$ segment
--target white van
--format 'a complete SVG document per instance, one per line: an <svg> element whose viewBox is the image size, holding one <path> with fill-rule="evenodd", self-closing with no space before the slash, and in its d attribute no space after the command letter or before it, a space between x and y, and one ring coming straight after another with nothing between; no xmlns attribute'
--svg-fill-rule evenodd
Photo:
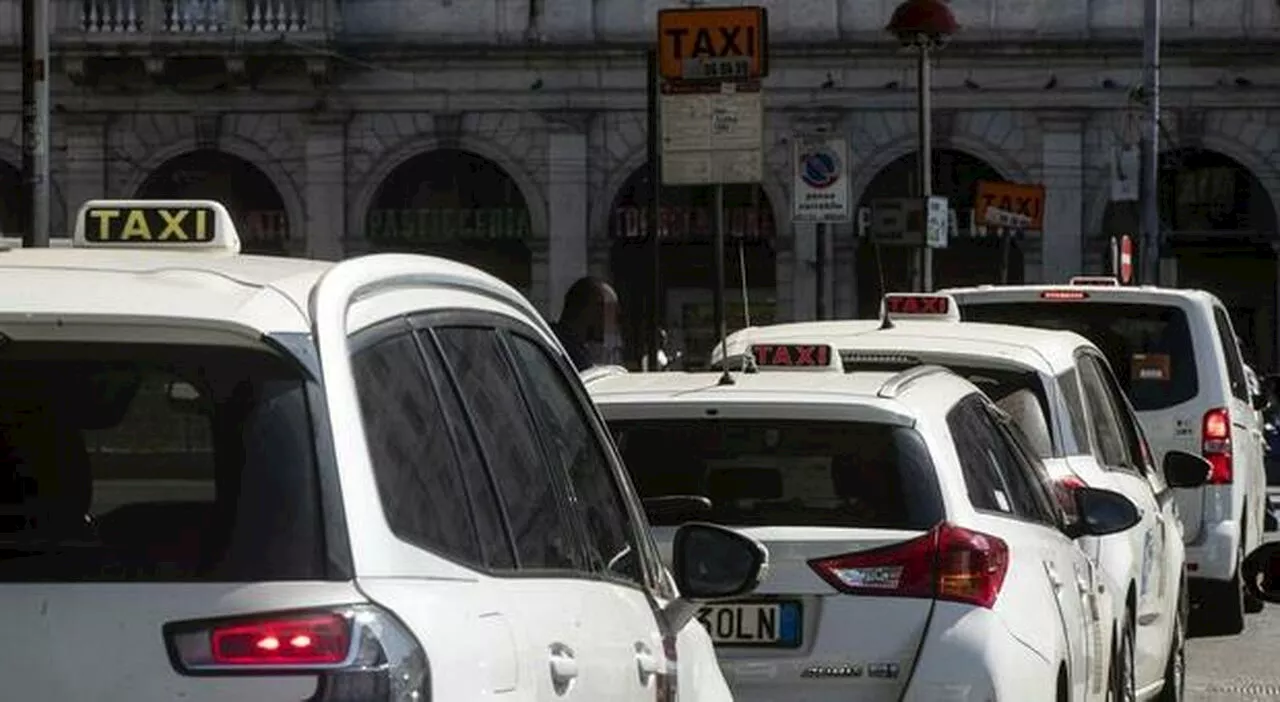
<svg viewBox="0 0 1280 702"><path fill-rule="evenodd" d="M1264 398L1251 394L1239 347L1226 309L1220 300L1206 291L1162 288L1070 284L1063 286L989 286L940 290L956 298L964 320L1072 330L1093 341L1106 355L1137 412L1159 465L1168 450L1179 449L1203 455L1214 467L1205 487L1178 491L1178 506L1185 528L1188 577L1193 605L1192 628L1206 634L1227 636L1244 630L1244 611L1259 611L1263 604L1243 591L1239 568L1244 555L1260 545L1265 521L1264 443L1257 412Z"/></svg>

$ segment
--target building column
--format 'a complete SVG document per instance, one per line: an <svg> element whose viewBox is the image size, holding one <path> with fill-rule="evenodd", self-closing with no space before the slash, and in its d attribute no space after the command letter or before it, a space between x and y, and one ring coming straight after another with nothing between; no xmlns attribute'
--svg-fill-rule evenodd
<svg viewBox="0 0 1280 702"><path fill-rule="evenodd" d="M291 225L291 237L303 237L305 256L325 260L338 260L344 257L347 215L346 162L346 131L352 114L344 112L330 112L314 116L308 124L305 147L305 171L304 206L306 214L303 226Z"/></svg>
<svg viewBox="0 0 1280 702"><path fill-rule="evenodd" d="M1043 134L1042 159L1042 182L1047 190L1043 216L1044 228L1040 238L1039 261L1029 254L1025 274L1028 282L1065 282L1072 276L1083 272L1084 231L1084 132L1088 115L1082 112L1052 112L1040 115Z"/></svg>
<svg viewBox="0 0 1280 702"><path fill-rule="evenodd" d="M88 200L108 198L106 164L112 162L107 157L106 140L111 118L105 114L68 114L61 126L66 147L65 173L61 187L66 213L66 232L52 231L51 236L55 237L70 236L75 225L75 216L81 206Z"/></svg>
<svg viewBox="0 0 1280 702"><path fill-rule="evenodd" d="M535 305L552 319L558 316L564 295L575 280L588 274L588 201L589 195L588 136L594 112L556 112L545 115L551 130L548 136L546 153L548 232L545 285L536 285L533 293ZM535 270L534 281L540 279Z"/></svg>

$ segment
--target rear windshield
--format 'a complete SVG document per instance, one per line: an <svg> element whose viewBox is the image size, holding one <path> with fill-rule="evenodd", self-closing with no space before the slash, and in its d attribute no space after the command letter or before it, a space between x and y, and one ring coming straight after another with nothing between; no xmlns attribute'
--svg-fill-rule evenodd
<svg viewBox="0 0 1280 702"><path fill-rule="evenodd" d="M620 421L609 424L633 481L643 498L677 495L701 495L711 500L712 510L705 520L732 526L771 525L853 527L920 530L929 528L943 518L941 500L927 448L916 430L871 423L805 421L696 419ZM675 526L658 518L652 520L656 526Z"/></svg>
<svg viewBox="0 0 1280 702"><path fill-rule="evenodd" d="M265 352L209 346L8 343L0 346L0 582L154 581L242 581L320 579L325 575L321 517L305 382L294 365Z"/></svg>
<svg viewBox="0 0 1280 702"><path fill-rule="evenodd" d="M1198 383L1191 335L1187 318L1182 309L1172 305L1096 302L1053 301L1049 302L982 303L970 302L962 305L962 317L967 321L1017 325L1077 332L1091 341L1103 352L1134 407L1138 411L1163 409L1191 400L1198 394Z"/></svg>

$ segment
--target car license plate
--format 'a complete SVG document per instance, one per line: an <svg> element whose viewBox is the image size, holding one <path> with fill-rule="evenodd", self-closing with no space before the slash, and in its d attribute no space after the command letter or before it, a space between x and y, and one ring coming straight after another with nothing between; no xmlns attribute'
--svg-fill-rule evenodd
<svg viewBox="0 0 1280 702"><path fill-rule="evenodd" d="M724 603L702 607L697 616L716 645L737 646L798 647L801 643L801 607L798 601L754 601Z"/></svg>

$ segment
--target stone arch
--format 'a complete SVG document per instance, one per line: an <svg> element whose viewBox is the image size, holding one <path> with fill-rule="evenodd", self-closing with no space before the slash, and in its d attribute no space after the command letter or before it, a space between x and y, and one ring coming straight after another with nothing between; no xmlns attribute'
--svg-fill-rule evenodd
<svg viewBox="0 0 1280 702"><path fill-rule="evenodd" d="M188 198L211 198L225 203L237 225L245 253L273 255L288 255L300 253L305 245L303 240L292 235L300 229L291 220L284 197L270 176L251 161L225 150L213 148L202 148L177 154L151 170L130 196L141 199ZM185 169L203 169L222 173L228 177L191 183L177 182L173 179ZM279 222L282 213L285 221Z"/></svg>
<svg viewBox="0 0 1280 702"><path fill-rule="evenodd" d="M307 237L306 224L306 210L300 190L278 159L256 142L235 134L223 134L212 148L201 145L193 136L176 140L153 152L135 169L126 182L124 192L131 195L138 192L155 171L177 158L189 153L205 150L220 151L240 159L259 170L270 180L283 202L289 222L290 241L305 242Z"/></svg>
<svg viewBox="0 0 1280 702"><path fill-rule="evenodd" d="M990 165L1006 180L1017 182L1030 182L1031 178L1027 169L1004 151L991 145L984 141L967 135L953 135L936 141L932 145L932 150L951 150L965 153ZM901 158L917 151L919 144L917 135L913 133L902 134L875 148L871 157L862 161L853 175L851 185L854 203L860 202L867 188L883 170Z"/></svg>
<svg viewBox="0 0 1280 702"><path fill-rule="evenodd" d="M591 199L589 218L589 239L607 244L609 220L615 201L624 186L638 170L646 165L648 158L647 148L636 149L604 178L603 191ZM790 212L791 202L784 187L777 174L766 166L763 180L759 185L767 196L773 211L774 229L779 239L789 238L792 234L791 219L785 215Z"/></svg>
<svg viewBox="0 0 1280 702"><path fill-rule="evenodd" d="M487 160L497 166L514 181L521 193L529 212L532 241L537 242L547 241L549 234L549 221L544 193L527 169L502 149L484 140L463 136L446 142L431 134L405 140L395 148L383 152L376 164L366 172L348 211L348 232L359 232L363 230L362 223L384 181L399 167L418 155L446 149L468 152Z"/></svg>
<svg viewBox="0 0 1280 702"><path fill-rule="evenodd" d="M50 174L50 235L54 238L67 237L71 236L71 226L68 222L68 205L63 198L62 192L57 179ZM22 152L20 146L4 140L0 140L0 163L9 168L21 179ZM12 236L10 232L0 231L1 236ZM22 197L20 189L13 197L17 198ZM74 208L78 209L84 203L75 203Z"/></svg>

